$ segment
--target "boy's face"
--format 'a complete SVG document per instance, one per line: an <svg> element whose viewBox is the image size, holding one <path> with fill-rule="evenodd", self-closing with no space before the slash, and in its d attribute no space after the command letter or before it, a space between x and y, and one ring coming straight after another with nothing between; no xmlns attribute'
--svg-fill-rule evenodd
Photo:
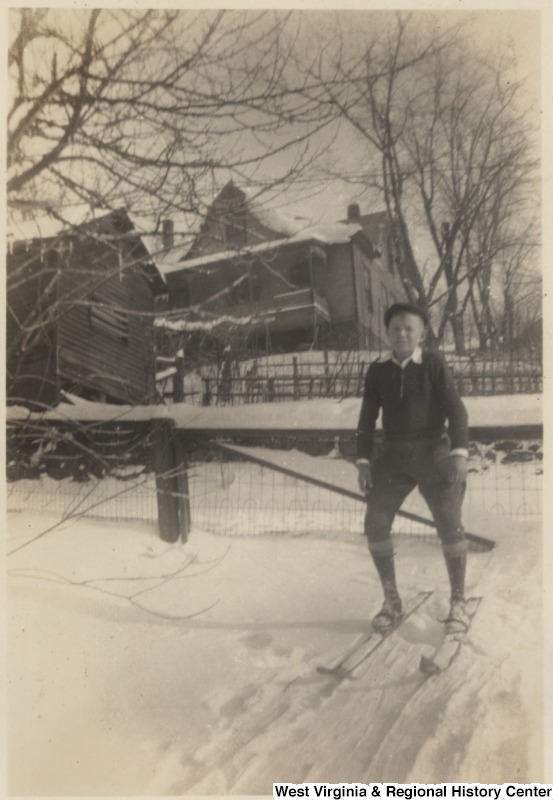
<svg viewBox="0 0 553 800"><path fill-rule="evenodd" d="M393 352L397 359L403 361L412 354L414 350L425 338L426 330L423 320L418 315L410 313L399 313L392 316L387 329L387 335Z"/></svg>

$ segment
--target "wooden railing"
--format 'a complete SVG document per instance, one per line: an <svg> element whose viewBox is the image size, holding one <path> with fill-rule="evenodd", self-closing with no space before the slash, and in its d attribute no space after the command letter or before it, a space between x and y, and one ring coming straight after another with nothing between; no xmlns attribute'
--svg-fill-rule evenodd
<svg viewBox="0 0 553 800"><path fill-rule="evenodd" d="M277 313L293 309L307 308L312 307L322 315L325 319L330 320L330 315L327 301L315 291L308 288L298 290L277 295L269 299L252 301L247 303L241 303L232 306L232 313L238 316L244 316L252 313L261 315L264 314Z"/></svg>

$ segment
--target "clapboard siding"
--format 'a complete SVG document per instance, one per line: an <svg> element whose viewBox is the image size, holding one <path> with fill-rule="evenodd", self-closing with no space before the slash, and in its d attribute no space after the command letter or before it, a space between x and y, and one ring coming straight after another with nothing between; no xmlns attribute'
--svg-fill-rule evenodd
<svg viewBox="0 0 553 800"><path fill-rule="evenodd" d="M29 274L18 291L13 292L13 308L17 310L11 321L11 338L15 343L19 339L17 317L25 307L46 306L46 315L52 322L41 331L44 341L33 356L34 369L46 351L56 356L47 356L54 372L54 385L74 391L91 390L111 400L132 403L147 403L155 400L154 330L153 321L155 278L149 256L124 215L115 214L56 240L55 269L43 254L49 247L48 241L26 243L11 260L12 274L21 273L22 254L27 260ZM56 291L49 293L46 300L44 290L54 274ZM28 398L33 399L32 387L27 383Z"/></svg>
<svg viewBox="0 0 553 800"><path fill-rule="evenodd" d="M134 271L120 271L118 257L96 254L89 262L92 274L69 270L66 275L66 292L73 298L79 281L84 279L85 295L76 303L71 303L60 321L58 338L59 344L60 373L63 378L88 386L124 401L133 402L146 402L153 392L154 376L153 345L153 301L152 294L145 279ZM92 311L97 308L107 315L116 313L122 316L127 313L127 335L125 339L119 339L106 330L93 326Z"/></svg>
<svg viewBox="0 0 553 800"><path fill-rule="evenodd" d="M57 255L43 247L39 251L27 246L20 245L14 247L7 260L8 284L12 289L8 294L6 328L7 340L6 357L6 386L9 402L18 402L32 397L40 407L51 404L57 396L58 390L56 363L56 328L50 322L56 296Z"/></svg>
<svg viewBox="0 0 553 800"><path fill-rule="evenodd" d="M57 366L56 348L46 341L44 341L30 353L13 360L8 367L8 391L10 402L17 403L33 398L39 408L52 405L57 400L59 389Z"/></svg>

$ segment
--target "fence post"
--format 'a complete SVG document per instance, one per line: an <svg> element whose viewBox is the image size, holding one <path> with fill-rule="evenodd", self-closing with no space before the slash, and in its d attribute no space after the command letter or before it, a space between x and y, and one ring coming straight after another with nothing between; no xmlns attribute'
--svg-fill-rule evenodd
<svg viewBox="0 0 553 800"><path fill-rule="evenodd" d="M187 518L182 509L179 480L183 465L179 460L181 453L180 448L175 447L175 431L173 421L157 420L153 422L154 438L154 466L156 478L156 485L158 512L158 526L160 538L165 541L173 543L177 541L180 535L186 537L188 531L181 527L187 524Z"/></svg>
<svg viewBox="0 0 553 800"><path fill-rule="evenodd" d="M175 365L176 371L173 377L173 400L175 403L179 402L183 402L184 398L184 354L182 350L178 351L175 361Z"/></svg>
<svg viewBox="0 0 553 800"><path fill-rule="evenodd" d="M203 378L204 386L204 392L202 398L202 406L210 406L212 397L211 386L209 378Z"/></svg>
<svg viewBox="0 0 553 800"><path fill-rule="evenodd" d="M515 378L514 374L513 351L512 346L512 342L509 351L509 376L508 389L508 393L513 394L515 390L514 389Z"/></svg>
<svg viewBox="0 0 553 800"><path fill-rule="evenodd" d="M190 531L191 521L190 497L188 475L188 457L183 432L179 431L173 436L174 454L177 471L176 479L177 485L177 501L178 507L177 511L178 517L180 538L182 542L186 542Z"/></svg>
<svg viewBox="0 0 553 800"><path fill-rule="evenodd" d="M297 356L293 356L293 399L296 400L299 398L299 380L298 371Z"/></svg>
<svg viewBox="0 0 553 800"><path fill-rule="evenodd" d="M328 396L330 392L330 380L329 363L328 352L326 348L323 352L324 365L325 383L325 396Z"/></svg>

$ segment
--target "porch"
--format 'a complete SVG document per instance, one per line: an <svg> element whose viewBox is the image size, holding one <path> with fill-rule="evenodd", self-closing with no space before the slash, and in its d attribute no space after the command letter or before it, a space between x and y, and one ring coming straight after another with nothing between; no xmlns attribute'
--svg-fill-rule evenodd
<svg viewBox="0 0 553 800"><path fill-rule="evenodd" d="M253 301L231 305L230 310L233 315L240 316L255 315L256 319L255 325L267 327L274 332L304 328L308 329L316 326L323 322L330 322L330 315L327 300L310 287L276 295L269 299Z"/></svg>

